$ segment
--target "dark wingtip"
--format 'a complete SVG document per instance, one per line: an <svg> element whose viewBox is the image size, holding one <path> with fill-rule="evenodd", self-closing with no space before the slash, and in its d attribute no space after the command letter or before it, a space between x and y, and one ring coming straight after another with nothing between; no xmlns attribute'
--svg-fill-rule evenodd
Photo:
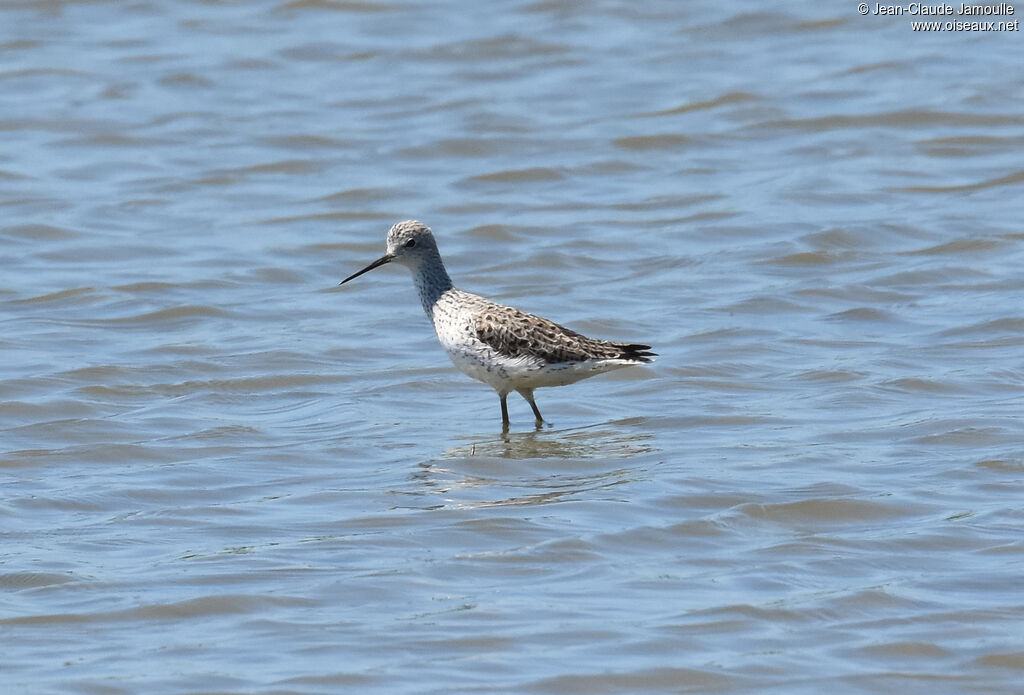
<svg viewBox="0 0 1024 695"><path fill-rule="evenodd" d="M625 344L620 346L622 350L620 359L634 360L644 363L650 363L657 354L651 351L651 346L640 344Z"/></svg>

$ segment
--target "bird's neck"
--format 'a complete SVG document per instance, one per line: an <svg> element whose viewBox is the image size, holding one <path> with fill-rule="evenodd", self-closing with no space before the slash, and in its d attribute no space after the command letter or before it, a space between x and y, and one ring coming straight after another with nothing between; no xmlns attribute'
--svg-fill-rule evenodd
<svg viewBox="0 0 1024 695"><path fill-rule="evenodd" d="M415 269L413 275L415 286L424 309L428 316L433 317L433 307L441 296L454 286L439 256L434 262L425 262Z"/></svg>

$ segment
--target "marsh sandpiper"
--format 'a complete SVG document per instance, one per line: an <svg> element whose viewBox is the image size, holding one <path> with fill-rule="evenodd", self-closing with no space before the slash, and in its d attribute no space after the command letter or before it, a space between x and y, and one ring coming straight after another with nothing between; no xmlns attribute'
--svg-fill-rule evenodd
<svg viewBox="0 0 1024 695"><path fill-rule="evenodd" d="M396 223L387 234L386 254L341 282L345 283L377 267L393 262L409 267L425 312L432 321L439 341L456 367L469 376L493 387L500 397L503 431L510 425L506 397L512 390L518 393L531 405L538 428L544 422L533 395L535 388L565 385L615 369L648 363L656 356L647 345L589 338L546 319L455 288L447 272L430 229L421 222L410 220Z"/></svg>

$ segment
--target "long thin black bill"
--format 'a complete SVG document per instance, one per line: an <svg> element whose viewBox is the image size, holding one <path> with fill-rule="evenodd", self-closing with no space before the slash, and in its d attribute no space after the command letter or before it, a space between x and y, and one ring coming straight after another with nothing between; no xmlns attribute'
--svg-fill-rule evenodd
<svg viewBox="0 0 1024 695"><path fill-rule="evenodd" d="M339 285L343 284L371 270L388 263L394 259L392 255L388 254L373 262L366 267L341 281Z"/></svg>

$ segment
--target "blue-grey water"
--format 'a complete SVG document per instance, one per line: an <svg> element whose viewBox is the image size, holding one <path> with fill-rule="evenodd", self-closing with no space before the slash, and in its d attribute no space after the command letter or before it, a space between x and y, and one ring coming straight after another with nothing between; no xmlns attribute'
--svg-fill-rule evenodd
<svg viewBox="0 0 1024 695"><path fill-rule="evenodd" d="M1024 680L1024 57L1020 31L919 33L905 17L860 16L855 3L631 2L517 1L490 3L309 0L242 2L52 2L0 4L0 672L5 694L342 693L1018 693ZM653 344L659 361L536 395L550 426L535 431L528 404L511 396L512 432L502 437L497 396L454 370L437 344L404 268L384 267L338 289L337 282L380 255L388 226L409 217L431 224L456 284L600 337Z"/></svg>

